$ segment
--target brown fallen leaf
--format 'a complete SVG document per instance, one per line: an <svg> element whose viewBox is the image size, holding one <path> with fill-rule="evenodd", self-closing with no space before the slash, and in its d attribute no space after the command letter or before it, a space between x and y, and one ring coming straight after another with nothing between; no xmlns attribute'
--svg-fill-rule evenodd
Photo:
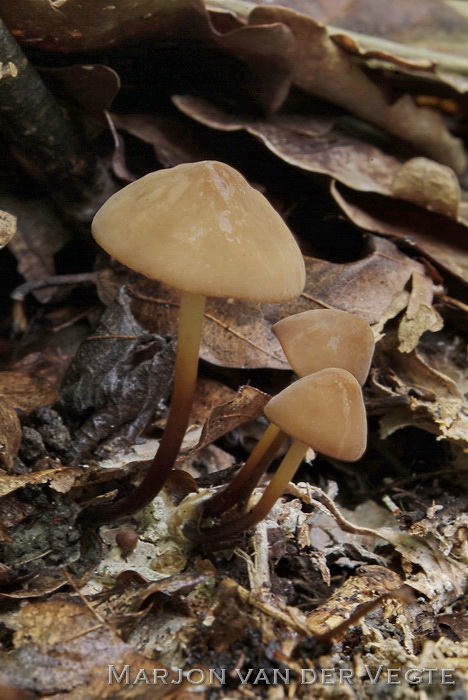
<svg viewBox="0 0 468 700"><path fill-rule="evenodd" d="M278 341L271 331L271 326L278 317L278 310L283 306L272 304L260 304L232 299L211 298L207 300L200 353L202 359L221 366L246 368L267 367L281 369L288 369L288 365ZM132 309L139 322L145 327L164 336L177 334L179 295L177 291L161 283L139 276L135 278L130 291L133 298Z"/></svg>
<svg viewBox="0 0 468 700"><path fill-rule="evenodd" d="M9 244L9 250L16 258L18 265L18 270L25 279L30 282L43 279L55 274L54 256L70 239L71 234L63 224L49 200L43 199L32 199L24 200L4 193L0 198L1 206L17 218L17 228L16 233ZM34 291L34 296L44 304L51 299L55 290L52 286Z"/></svg>
<svg viewBox="0 0 468 700"><path fill-rule="evenodd" d="M45 379L33 378L19 372L0 372L0 401L6 403L13 408L29 413L37 409L54 403L58 399L58 394Z"/></svg>
<svg viewBox="0 0 468 700"><path fill-rule="evenodd" d="M120 115L113 113L108 116L113 126L120 131L130 134L153 147L157 160L165 167L172 167L183 163L209 159L217 160L214 153L207 152L206 148L197 141L184 125L172 117L168 118L160 115L146 114L138 114Z"/></svg>
<svg viewBox="0 0 468 700"><path fill-rule="evenodd" d="M461 193L459 182L452 169L425 158L413 158L403 164L395 176L392 185L392 193L394 197L406 200L452 218L456 220L458 216Z"/></svg>
<svg viewBox="0 0 468 700"><path fill-rule="evenodd" d="M174 674L157 662L135 652L132 646L122 641L114 630L100 615L84 605L66 601L57 600L45 602L31 603L18 612L9 615L5 625L14 630L13 651L0 651L2 671L10 684L39 693L55 699L82 700L93 700L97 697L118 700L128 698L142 700L147 697L148 687L145 683L129 684L119 684L115 681L109 683L109 666L113 666L119 675L127 663L130 668L144 671L152 680L154 667L166 671L169 683ZM167 692L167 686L159 684L152 686L151 697L162 698Z"/></svg>
<svg viewBox="0 0 468 700"><path fill-rule="evenodd" d="M378 596L400 587L403 582L398 574L387 568L377 565L370 565L361 568L359 575L353 576L346 580L344 584L322 605L307 616L308 625L312 633L319 635L327 633L346 620L359 604L372 600Z"/></svg>
<svg viewBox="0 0 468 700"><path fill-rule="evenodd" d="M296 41L296 57L293 81L302 90L339 105L364 120L405 141L418 151L452 168L460 175L465 169L466 159L461 141L450 134L437 111L418 107L410 96L406 93L391 103L379 84L371 80L352 59L331 40L324 26L307 17L285 8L258 6L249 14L250 24L276 22L287 24Z"/></svg>
<svg viewBox="0 0 468 700"><path fill-rule="evenodd" d="M284 114L277 114L265 119L228 113L203 98L177 95L172 98L175 105L185 114L205 125L212 128L229 132L244 129L262 142L267 148L284 161L303 170L328 175L355 189L391 194L392 181L397 175L401 165L397 159L385 153L380 149L346 133L335 123L336 119L325 116L304 116Z"/></svg>
<svg viewBox="0 0 468 700"><path fill-rule="evenodd" d="M6 211L0 211L0 248L1 248L8 244L16 232L17 224L16 217Z"/></svg>
<svg viewBox="0 0 468 700"><path fill-rule="evenodd" d="M241 26L225 33L218 32L212 25L203 0L180 0L175 4L170 0L159 0L156 12L153 0L136 0L130 4L109 5L105 0L96 0L92 5L61 2L59 8L48 0L25 0L15 8L2 0L0 10L3 20L17 41L47 51L78 52L121 47L141 41L151 41L152 49L165 48L170 44L174 46L198 46L198 52L191 51L189 60L175 64L174 69L188 74L191 85L199 79L199 71L191 69L195 63L202 66L201 73L209 72L212 85L224 80L223 89L247 93L251 100L268 111L276 109L283 101L289 89L294 43L288 28L279 23L269 23L265 26ZM203 56L217 53L218 60L206 60Z"/></svg>
<svg viewBox="0 0 468 700"><path fill-rule="evenodd" d="M436 264L464 282L468 282L468 257L467 228L463 225L436 213L425 210L403 201L391 203L385 198L369 193L363 194L337 184L332 187L332 194L341 208L355 224L365 230L374 231L387 236L401 238Z"/></svg>
<svg viewBox="0 0 468 700"><path fill-rule="evenodd" d="M74 484L76 478L80 476L83 472L82 468L61 467L54 469L48 469L41 471L26 474L10 476L10 475L0 475L0 498L20 488L37 484L45 483L49 483L52 488L60 493L64 493L70 490Z"/></svg>
<svg viewBox="0 0 468 700"><path fill-rule="evenodd" d="M400 39L409 43L421 37L428 41L439 42L444 35L451 37L457 30L464 37L468 27L468 23L452 5L434 0L412 0L410 4L405 0L392 0L391 5L385 0L284 0L282 5L311 16L317 21L354 31L370 36L386 37L396 41ZM260 0L259 5L268 4L264 0Z"/></svg>
<svg viewBox="0 0 468 700"><path fill-rule="evenodd" d="M14 459L18 451L21 441L21 425L16 412L9 404L0 400L0 466L4 466L8 471L12 467Z"/></svg>
<svg viewBox="0 0 468 700"><path fill-rule="evenodd" d="M59 397L56 391L45 379L33 378L18 372L0 372L0 463L8 469L12 467L14 458L19 448L21 440L21 425L16 410L27 413L52 403Z"/></svg>
<svg viewBox="0 0 468 700"><path fill-rule="evenodd" d="M197 385L196 392L192 406L190 418L191 422L200 424L204 423L210 414L214 407L219 406L228 402L236 396L235 390L215 380L201 376L197 381Z"/></svg>
<svg viewBox="0 0 468 700"><path fill-rule="evenodd" d="M60 68L52 68L42 69L42 75L52 84L55 94L61 97L65 95L77 102L85 109L97 117L105 110L109 109L120 88L120 79L117 73L108 66L100 64L91 64L81 65L77 64Z"/></svg>
<svg viewBox="0 0 468 700"><path fill-rule="evenodd" d="M234 398L223 404L214 407L208 416L203 428L198 444L188 453L187 457L191 457L197 452L205 446L209 445L223 435L244 423L255 419L263 413L263 409L271 396L251 386L241 386Z"/></svg>
<svg viewBox="0 0 468 700"><path fill-rule="evenodd" d="M381 433L383 437L390 435L396 430L407 425L414 425L445 437L463 446L468 444L468 422L466 416L466 401L462 391L463 387L458 387L456 381L446 374L430 366L430 356L423 354L423 346L402 355L397 349L399 342L397 336L389 332L376 346L375 364L378 369L371 377L371 383L375 391L382 396L396 396L405 397L407 406L388 411L381 419Z"/></svg>
<svg viewBox="0 0 468 700"><path fill-rule="evenodd" d="M296 114L277 114L265 119L229 113L200 97L174 95L171 100L183 113L202 124L214 129L231 132L243 129L261 141L265 146L282 160L302 170L328 175L347 186L358 191L374 192L405 200L455 219L465 211L461 206L461 192L458 180L452 169L427 158L413 158L403 163L377 147L348 134L341 128L339 119L322 116L307 116ZM158 130L154 127L138 127L138 121L131 131L144 139L158 139ZM129 117L123 119L124 128L127 120L131 125L135 118Z"/></svg>
<svg viewBox="0 0 468 700"><path fill-rule="evenodd" d="M8 592L0 591L0 599L9 600L20 600L42 598L48 594L52 593L68 585L68 581L59 570L55 575L48 574L36 574L26 577L26 581L20 577L20 582L24 585L12 590L11 584L8 588Z"/></svg>
<svg viewBox="0 0 468 700"><path fill-rule="evenodd" d="M159 402L166 397L170 386L174 352L171 343L166 339L148 332L136 321L130 309L130 301L125 288L121 288L113 302L104 313L95 332L82 343L66 373L61 388L60 410L67 419L74 422L73 445L75 461L97 449L101 455L108 456L110 451L122 449L131 444L151 419Z"/></svg>

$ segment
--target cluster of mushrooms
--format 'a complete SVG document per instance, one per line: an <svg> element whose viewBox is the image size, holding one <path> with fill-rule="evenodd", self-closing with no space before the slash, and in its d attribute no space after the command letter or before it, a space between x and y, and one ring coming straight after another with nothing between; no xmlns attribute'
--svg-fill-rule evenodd
<svg viewBox="0 0 468 700"><path fill-rule="evenodd" d="M97 522L107 522L129 516L147 504L159 493L174 465L187 429L196 385L199 350L206 295L262 302L285 302L300 295L305 285L305 266L299 247L285 223L262 194L250 186L238 172L226 164L213 161L201 161L151 173L123 188L105 203L93 219L92 232L101 247L120 262L136 271L180 290L179 326L172 396L165 430L155 457L144 479L132 492L113 502L98 506L89 516ZM229 485L203 502L199 528L189 533L193 540L221 540L250 528L266 516L293 476L309 448L340 460L358 460L365 450L367 432L365 411L361 388L369 369L374 347L373 331L362 319L342 311L324 309L308 311L283 319L273 327L293 370L300 378L270 400L263 411L271 423L243 467ZM249 498L288 435L294 440L260 499L251 510L245 511ZM229 511L238 513L229 520L217 524L212 520Z"/></svg>

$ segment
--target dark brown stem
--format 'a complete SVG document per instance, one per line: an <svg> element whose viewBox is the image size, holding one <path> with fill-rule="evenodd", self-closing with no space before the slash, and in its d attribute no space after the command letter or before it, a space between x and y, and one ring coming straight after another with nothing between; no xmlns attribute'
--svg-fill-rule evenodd
<svg viewBox="0 0 468 700"><path fill-rule="evenodd" d="M132 514L149 503L160 491L174 465L187 429L196 385L199 349L205 302L205 296L188 293L182 293L180 306L179 327L173 391L165 430L158 449L149 470L141 483L127 496L110 504L105 504L87 512L84 516L95 524L116 520Z"/></svg>
<svg viewBox="0 0 468 700"><path fill-rule="evenodd" d="M251 528L266 517L275 503L282 494L293 477L306 453L309 447L298 440L294 441L260 499L250 511L231 521L221 523L210 528L206 528L196 533L190 532L186 533L189 538L200 543L219 541L233 536Z"/></svg>
<svg viewBox="0 0 468 700"><path fill-rule="evenodd" d="M242 468L230 484L203 503L203 517L219 515L237 504L242 504L246 503L283 442L286 438L286 434L273 424L270 424L259 441Z"/></svg>

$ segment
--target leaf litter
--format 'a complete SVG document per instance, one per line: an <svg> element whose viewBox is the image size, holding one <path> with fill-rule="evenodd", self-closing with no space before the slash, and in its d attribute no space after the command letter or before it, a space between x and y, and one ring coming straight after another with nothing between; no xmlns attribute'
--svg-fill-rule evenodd
<svg viewBox="0 0 468 700"><path fill-rule="evenodd" d="M98 273L84 291L72 274L94 271L95 251L76 237L73 206L67 220L49 208L48 196L29 198L21 170L12 170L21 187L5 188L0 201L6 210L1 288L6 299L24 279L42 285L0 315L0 436L2 460L0 475L0 657L0 694L14 697L91 698L196 697L357 697L447 697L441 683L388 685L382 668L433 668L453 672L455 693L462 693L466 666L466 343L466 202L463 139L465 68L457 38L465 20L447 3L386 3L383 24L381 3L285 2L281 8L226 0L155 4L141 0L130 7L26 1L0 4L3 20L41 68L49 86L81 123L107 168L123 181L165 165L217 157L239 168L275 204L291 226L306 254L307 286L298 301L279 306L210 300L205 317L199 398L176 470L157 499L134 518L95 533L79 520L81 509L131 487L147 468L164 425L171 377L178 299L169 288L146 281L101 258ZM290 382L291 373L270 326L279 319L306 309L332 307L356 313L373 325L378 347L365 394L370 420L369 448L357 469L320 456L302 469L297 480L256 530L214 548L208 541L197 550L182 536L184 523L197 520L197 505L230 479L263 430L262 409L267 397ZM227 670L225 681L147 686L156 668L170 676L174 668ZM322 668L354 673L354 684L300 683L303 668L311 674ZM138 683L108 684L107 665L142 669ZM68 285L57 290L52 280L70 274ZM433 34L435 15L444 34Z"/></svg>

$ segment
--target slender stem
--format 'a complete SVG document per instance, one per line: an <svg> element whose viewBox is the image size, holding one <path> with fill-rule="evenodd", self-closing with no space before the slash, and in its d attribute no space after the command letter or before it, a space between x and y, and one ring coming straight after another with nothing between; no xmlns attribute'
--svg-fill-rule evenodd
<svg viewBox="0 0 468 700"><path fill-rule="evenodd" d="M307 445L295 439L259 501L255 505L250 511L229 522L221 523L214 527L203 530L197 534L190 533L190 538L200 542L213 541L225 539L253 527L269 513L274 504L282 494L295 474L308 449Z"/></svg>
<svg viewBox="0 0 468 700"><path fill-rule="evenodd" d="M206 296L183 292L181 296L179 319L179 328L172 397L165 430L158 449L149 470L143 480L136 489L122 499L99 507L89 513L90 519L94 522L106 522L132 514L147 504L159 493L175 463L184 436L187 429L196 385L200 341Z"/></svg>
<svg viewBox="0 0 468 700"><path fill-rule="evenodd" d="M286 438L286 434L274 424L270 424L265 431L242 468L237 474L230 484L203 503L203 517L219 515L240 502L245 503L249 497L281 445Z"/></svg>

